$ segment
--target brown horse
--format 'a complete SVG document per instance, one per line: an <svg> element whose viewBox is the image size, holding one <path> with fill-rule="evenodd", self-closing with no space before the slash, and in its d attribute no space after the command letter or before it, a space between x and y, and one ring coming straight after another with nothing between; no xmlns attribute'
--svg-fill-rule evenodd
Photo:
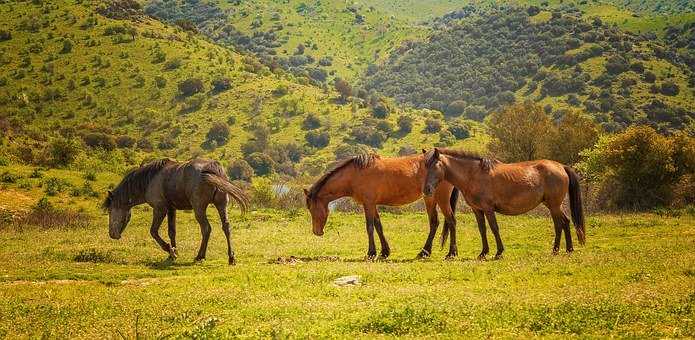
<svg viewBox="0 0 695 340"><path fill-rule="evenodd" d="M495 160L483 158L467 152L435 148L426 157L427 176L423 191L426 196L431 195L442 181L450 182L460 190L465 200L475 214L482 241L483 250L478 257L483 260L489 251L486 233L485 218L487 218L495 238L497 248L496 259L500 259L504 250L495 215L495 211L507 215L518 215L529 211L542 203L549 209L554 223L555 235L552 253L556 254L559 250L561 234L565 233L566 248L568 253L573 251L569 220L561 207L564 198L569 191L571 213L579 242L585 244L585 232L579 178L571 168L550 160L541 160L507 164Z"/></svg>
<svg viewBox="0 0 695 340"><path fill-rule="evenodd" d="M146 203L153 207L153 218L150 230L151 235L162 249L173 259L177 257L175 234L176 236L176 210L194 210L196 219L200 225L203 238L195 261L204 260L211 231L211 226L206 215L206 209L211 202L217 208L227 242L229 264L235 264L235 258L230 238L230 229L226 209L230 195L245 212L248 205L248 199L243 191L228 181L223 168L216 161L197 159L182 163L166 159L151 162L129 172L113 191L109 191L103 206L109 213L109 236L114 239L120 239L122 233L130 220L131 210L134 206ZM166 243L159 235L159 229L166 215L168 219L168 233L171 244Z"/></svg>
<svg viewBox="0 0 695 340"><path fill-rule="evenodd" d="M308 190L304 189L307 207L311 213L313 233L321 237L328 215L328 203L342 197L350 197L363 206L366 219L366 225L369 242L367 256L370 260L376 257L374 234L375 228L381 244L381 258L390 256L390 248L384 234L377 208L377 205L399 206L413 202L422 196L421 188L425 181L426 172L424 154L395 158L382 158L376 155L361 155L341 161L331 170L326 173ZM445 228L451 231L451 241L447 258L457 257L455 226L456 222L454 214L458 192L451 184L444 182L433 189L434 196L425 198L426 209L429 216L430 228L428 238L418 257L428 257L432 250L432 242L439 224L437 210L437 205L445 217Z"/></svg>

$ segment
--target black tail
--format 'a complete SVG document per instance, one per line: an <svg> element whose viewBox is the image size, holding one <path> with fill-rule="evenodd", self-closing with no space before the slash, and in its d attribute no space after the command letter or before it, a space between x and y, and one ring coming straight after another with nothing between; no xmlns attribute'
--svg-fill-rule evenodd
<svg viewBox="0 0 695 340"><path fill-rule="evenodd" d="M455 187L454 187L451 194L450 199L450 206L453 214L455 215L456 207L458 200L459 190ZM441 247L443 248L450 232L450 226L448 223L444 223L442 235L441 240Z"/></svg>
<svg viewBox="0 0 695 340"><path fill-rule="evenodd" d="M581 191L579 181L579 177L574 170L567 166L564 166L565 170L569 177L569 192L571 215L572 220L575 226L576 231L580 244L585 244L585 229L582 202Z"/></svg>
<svg viewBox="0 0 695 340"><path fill-rule="evenodd" d="M239 205L242 211L244 212L248 209L249 203L249 199L243 190L234 185L225 178L216 174L208 172L204 172L202 175L202 179L206 182L214 186L220 190L226 193L234 199Z"/></svg>

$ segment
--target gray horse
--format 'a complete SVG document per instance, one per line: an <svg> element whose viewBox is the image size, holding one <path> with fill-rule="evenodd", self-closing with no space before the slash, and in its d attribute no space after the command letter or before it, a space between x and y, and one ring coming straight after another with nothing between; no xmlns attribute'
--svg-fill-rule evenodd
<svg viewBox="0 0 695 340"><path fill-rule="evenodd" d="M109 212L109 234L112 239L119 239L131 216L131 210L134 206L146 203L153 207L153 218L150 230L151 235L162 249L173 259L177 258L176 243L176 210L193 210L197 221L200 225L203 238L195 261L204 260L211 231L211 226L206 215L206 209L209 204L214 204L220 216L223 231L227 240L229 265L235 264L235 257L230 238L230 229L226 209L230 197L238 203L243 211L247 209L249 200L243 191L228 181L224 169L217 161L197 159L182 163L167 159L153 161L129 172L113 191L109 191L102 207ZM159 230L165 216L168 217L168 233L171 244L166 243L159 235Z"/></svg>

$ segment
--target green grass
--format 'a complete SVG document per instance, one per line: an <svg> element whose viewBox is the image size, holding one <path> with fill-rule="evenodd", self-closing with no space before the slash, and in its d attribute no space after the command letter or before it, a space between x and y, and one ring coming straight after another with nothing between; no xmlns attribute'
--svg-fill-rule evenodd
<svg viewBox="0 0 695 340"><path fill-rule="evenodd" d="M108 239L105 216L100 215L87 230L0 231L0 334L9 337L149 337L178 336L311 337L435 336L440 337L620 336L625 337L686 337L695 335L694 319L695 255L692 240L695 230L693 216L663 218L655 215L593 215L588 218L588 244L571 255L550 256L552 236L550 219L538 216L500 217L500 224L507 249L504 260L481 262L473 259L479 251L479 237L470 214L459 213L459 259L443 262L444 251L436 249L431 260L413 261L426 236L426 217L423 213L381 214L393 252L390 261L363 262L366 244L362 214L332 214L324 237L311 236L308 215L262 210L242 216L232 212L233 237L239 265L230 268L226 263L224 239L212 210L213 232L206 262L192 263L201 236L190 212L179 214L179 259L174 263L165 261L166 254L158 250L147 229L151 215L149 209L138 207L120 242ZM355 274L363 278L360 286L337 287L332 283L335 278ZM276 259L293 256L304 260L289 264Z"/></svg>

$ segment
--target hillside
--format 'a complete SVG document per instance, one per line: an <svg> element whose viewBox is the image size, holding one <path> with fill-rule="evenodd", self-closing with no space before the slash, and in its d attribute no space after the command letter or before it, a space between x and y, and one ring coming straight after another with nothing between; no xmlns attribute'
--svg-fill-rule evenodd
<svg viewBox="0 0 695 340"><path fill-rule="evenodd" d="M543 11L531 8L525 11L512 7L478 13L470 13L464 20L444 20L442 29L424 41L405 43L384 63L367 74L363 85L369 90L376 90L404 104L440 110L454 116L462 115L474 119L481 119L490 112L512 102L529 99L546 106L548 112L566 108L578 108L590 113L610 131L618 130L635 123L651 123L665 130L680 128L695 116L695 97L693 93L695 75L688 65L688 60L655 36L634 34L604 23L599 19L588 21L578 9ZM686 55L690 47L682 47Z"/></svg>
<svg viewBox="0 0 695 340"><path fill-rule="evenodd" d="M423 132L426 119L441 119L436 112L403 111L383 101L380 107L385 109L385 119L371 118L373 108L365 102L344 103L332 89L310 85L308 80L277 69L273 72L257 59L215 44L200 34L164 24L148 17L136 6L121 8L130 2L86 3L59 0L30 3L1 4L0 79L0 123L3 129L1 157L22 163L56 165L46 146L60 139L76 141L85 147L77 157L79 167L122 170L147 158L166 156L184 159L197 155L217 158L228 164L232 159L249 156L249 151L259 151L271 156L274 168L290 175L306 172L314 174L323 170L337 156L352 152L361 144L368 144L388 155L397 154L405 144L412 150L442 142L439 129L430 133ZM477 149L483 145L486 137L476 125L468 122L473 138L458 141L445 134L446 144L469 145ZM400 131L396 123L402 115L411 117L410 132ZM287 150L296 150L290 161ZM311 131L312 144L306 140ZM257 142L260 136L266 143Z"/></svg>

